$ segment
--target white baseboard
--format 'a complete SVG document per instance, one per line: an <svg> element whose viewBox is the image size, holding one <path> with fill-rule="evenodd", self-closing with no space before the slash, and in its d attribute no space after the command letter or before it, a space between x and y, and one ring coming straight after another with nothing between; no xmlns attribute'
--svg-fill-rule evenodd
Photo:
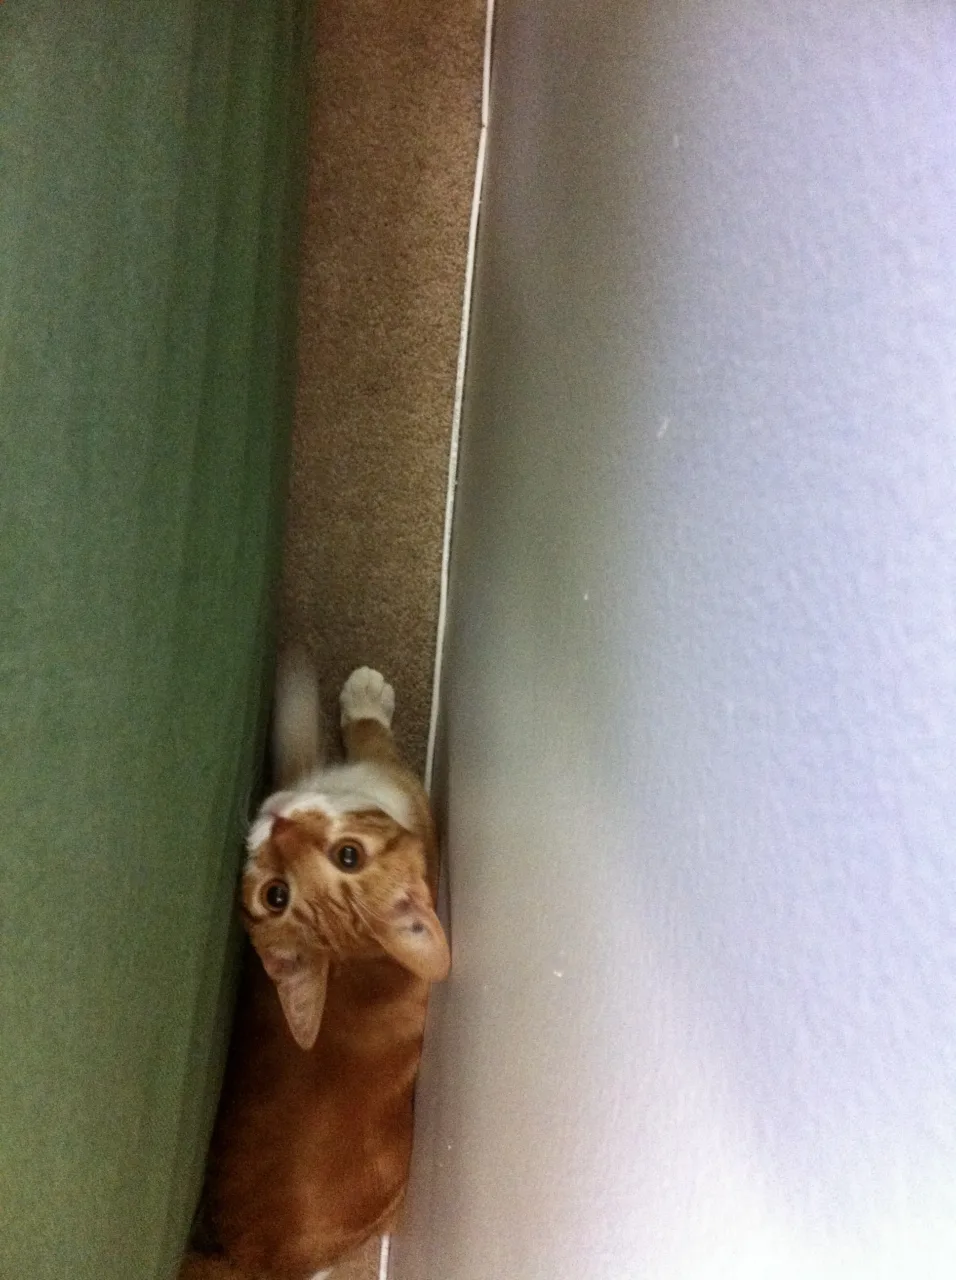
<svg viewBox="0 0 956 1280"><path fill-rule="evenodd" d="M464 282L458 358L448 463L438 618L437 623L430 720L425 769L425 784L428 791L432 790L444 659L451 545L463 400L464 395L474 278L477 239L484 174L488 125L493 37L494 0L487 0L485 28L481 114Z"/></svg>

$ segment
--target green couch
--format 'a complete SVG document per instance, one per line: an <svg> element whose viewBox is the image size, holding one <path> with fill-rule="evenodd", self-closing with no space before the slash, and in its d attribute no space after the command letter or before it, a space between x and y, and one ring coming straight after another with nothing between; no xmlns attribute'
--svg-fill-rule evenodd
<svg viewBox="0 0 956 1280"><path fill-rule="evenodd" d="M165 1280L172 1275L196 1204L228 1031L236 942L232 906L243 822L256 781L269 657L270 610L290 403L296 221L303 174L307 11L301 0L5 0L0 9L0 801L0 1275L4 1280Z"/></svg>

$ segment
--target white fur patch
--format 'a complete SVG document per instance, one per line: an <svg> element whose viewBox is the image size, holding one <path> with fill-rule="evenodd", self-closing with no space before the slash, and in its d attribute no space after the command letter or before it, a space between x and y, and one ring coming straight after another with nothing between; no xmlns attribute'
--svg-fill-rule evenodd
<svg viewBox="0 0 956 1280"><path fill-rule="evenodd" d="M379 672L367 667L354 670L343 686L340 696L341 721L343 725L362 719L373 719L390 729L394 712L395 697L393 688Z"/></svg>
<svg viewBox="0 0 956 1280"><path fill-rule="evenodd" d="M411 829L414 819L414 809L404 789L395 783L381 767L370 761L337 766L319 771L305 778L294 788L275 793L264 802L250 829L247 841L248 850L252 856L270 836L275 817L290 817L297 813L319 812L331 818L339 818L361 810L376 809L385 813L405 829Z"/></svg>

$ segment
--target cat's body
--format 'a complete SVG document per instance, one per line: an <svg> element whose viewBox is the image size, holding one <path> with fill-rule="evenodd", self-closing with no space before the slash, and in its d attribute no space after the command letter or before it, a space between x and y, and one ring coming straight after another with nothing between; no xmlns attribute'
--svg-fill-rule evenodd
<svg viewBox="0 0 956 1280"><path fill-rule="evenodd" d="M250 954L211 1159L207 1193L210 1219L225 1258L208 1261L208 1278L238 1275L253 1280L305 1280L389 1224L404 1194L412 1137L412 1106L430 981L444 976L448 965L447 945L433 909L438 860L433 825L423 786L400 763L390 732L392 691L375 672L355 671L342 692L343 734L349 763L310 771L268 799L252 827L243 886L243 915L257 954ZM277 757L283 782L309 762L310 725L315 726L315 693L299 670L279 688ZM182 1279L201 1280L203 1263L193 1256Z"/></svg>

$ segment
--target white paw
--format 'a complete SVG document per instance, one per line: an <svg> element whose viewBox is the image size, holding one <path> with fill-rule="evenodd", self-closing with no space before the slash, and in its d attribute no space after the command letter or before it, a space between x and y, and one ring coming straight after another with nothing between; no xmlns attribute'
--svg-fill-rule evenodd
<svg viewBox="0 0 956 1280"><path fill-rule="evenodd" d="M379 672L367 667L354 670L343 686L340 695L341 721L342 725L362 719L373 719L390 728L395 706L394 690Z"/></svg>

